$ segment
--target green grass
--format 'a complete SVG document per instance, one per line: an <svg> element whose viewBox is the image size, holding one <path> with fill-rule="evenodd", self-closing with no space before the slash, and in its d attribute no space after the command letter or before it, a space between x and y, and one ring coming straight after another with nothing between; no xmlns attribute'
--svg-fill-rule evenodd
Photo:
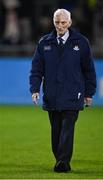
<svg viewBox="0 0 103 180"><path fill-rule="evenodd" d="M42 111L41 108L34 108L34 106L0 106L0 178L3 179L64 179L95 179L103 179L103 107L99 107L87 108L82 112L80 112L79 118L76 124L75 135L74 152L71 164L72 168L73 169L71 173L61 173L61 174L53 172L53 168L55 161L53 155L51 151L50 134L50 127L47 112Z"/></svg>

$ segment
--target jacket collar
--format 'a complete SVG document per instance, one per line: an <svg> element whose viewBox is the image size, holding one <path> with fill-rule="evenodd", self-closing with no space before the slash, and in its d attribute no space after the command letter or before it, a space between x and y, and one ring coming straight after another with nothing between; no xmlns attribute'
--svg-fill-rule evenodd
<svg viewBox="0 0 103 180"><path fill-rule="evenodd" d="M76 32L73 28L69 28L69 32L70 36L69 34L69 40L75 40L80 39L79 33ZM57 38L57 34L55 28L48 36L46 39L46 41L50 41L54 42L57 41L56 36Z"/></svg>

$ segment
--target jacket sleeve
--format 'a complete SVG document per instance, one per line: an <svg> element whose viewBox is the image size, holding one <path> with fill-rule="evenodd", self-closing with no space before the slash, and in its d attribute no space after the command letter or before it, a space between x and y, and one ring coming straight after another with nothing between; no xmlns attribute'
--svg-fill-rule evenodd
<svg viewBox="0 0 103 180"><path fill-rule="evenodd" d="M82 71L85 83L85 92L84 96L87 97L91 97L95 94L96 88L96 74L94 64L92 55L90 45L87 39L82 46L82 56L81 63Z"/></svg>
<svg viewBox="0 0 103 180"><path fill-rule="evenodd" d="M29 80L30 84L30 92L33 93L38 92L40 91L40 87L44 73L44 69L43 56L40 48L40 44L38 44L38 45L35 52L32 62L32 66L31 68Z"/></svg>

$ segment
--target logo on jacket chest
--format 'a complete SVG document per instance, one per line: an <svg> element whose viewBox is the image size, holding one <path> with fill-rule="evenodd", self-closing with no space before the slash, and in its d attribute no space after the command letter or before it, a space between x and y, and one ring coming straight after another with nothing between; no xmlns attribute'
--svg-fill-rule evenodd
<svg viewBox="0 0 103 180"><path fill-rule="evenodd" d="M51 50L51 46L49 45L45 46L44 47L44 51L48 51Z"/></svg>
<svg viewBox="0 0 103 180"><path fill-rule="evenodd" d="M78 45L76 45L72 48L74 49L72 50L79 51L79 49Z"/></svg>

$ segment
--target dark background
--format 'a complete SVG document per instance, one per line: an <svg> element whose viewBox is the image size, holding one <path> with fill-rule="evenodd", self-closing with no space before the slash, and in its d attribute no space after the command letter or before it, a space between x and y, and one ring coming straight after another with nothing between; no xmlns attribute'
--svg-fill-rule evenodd
<svg viewBox="0 0 103 180"><path fill-rule="evenodd" d="M102 49L103 43L103 2L102 0L48 0L0 0L0 56L15 56L13 55L20 56L32 56L33 53L38 40L43 35L44 35L49 32L53 29L52 19L54 11L58 8L64 8L68 10L72 13L73 27L86 36L89 40L92 46L93 51L95 58L103 58L103 53Z"/></svg>

